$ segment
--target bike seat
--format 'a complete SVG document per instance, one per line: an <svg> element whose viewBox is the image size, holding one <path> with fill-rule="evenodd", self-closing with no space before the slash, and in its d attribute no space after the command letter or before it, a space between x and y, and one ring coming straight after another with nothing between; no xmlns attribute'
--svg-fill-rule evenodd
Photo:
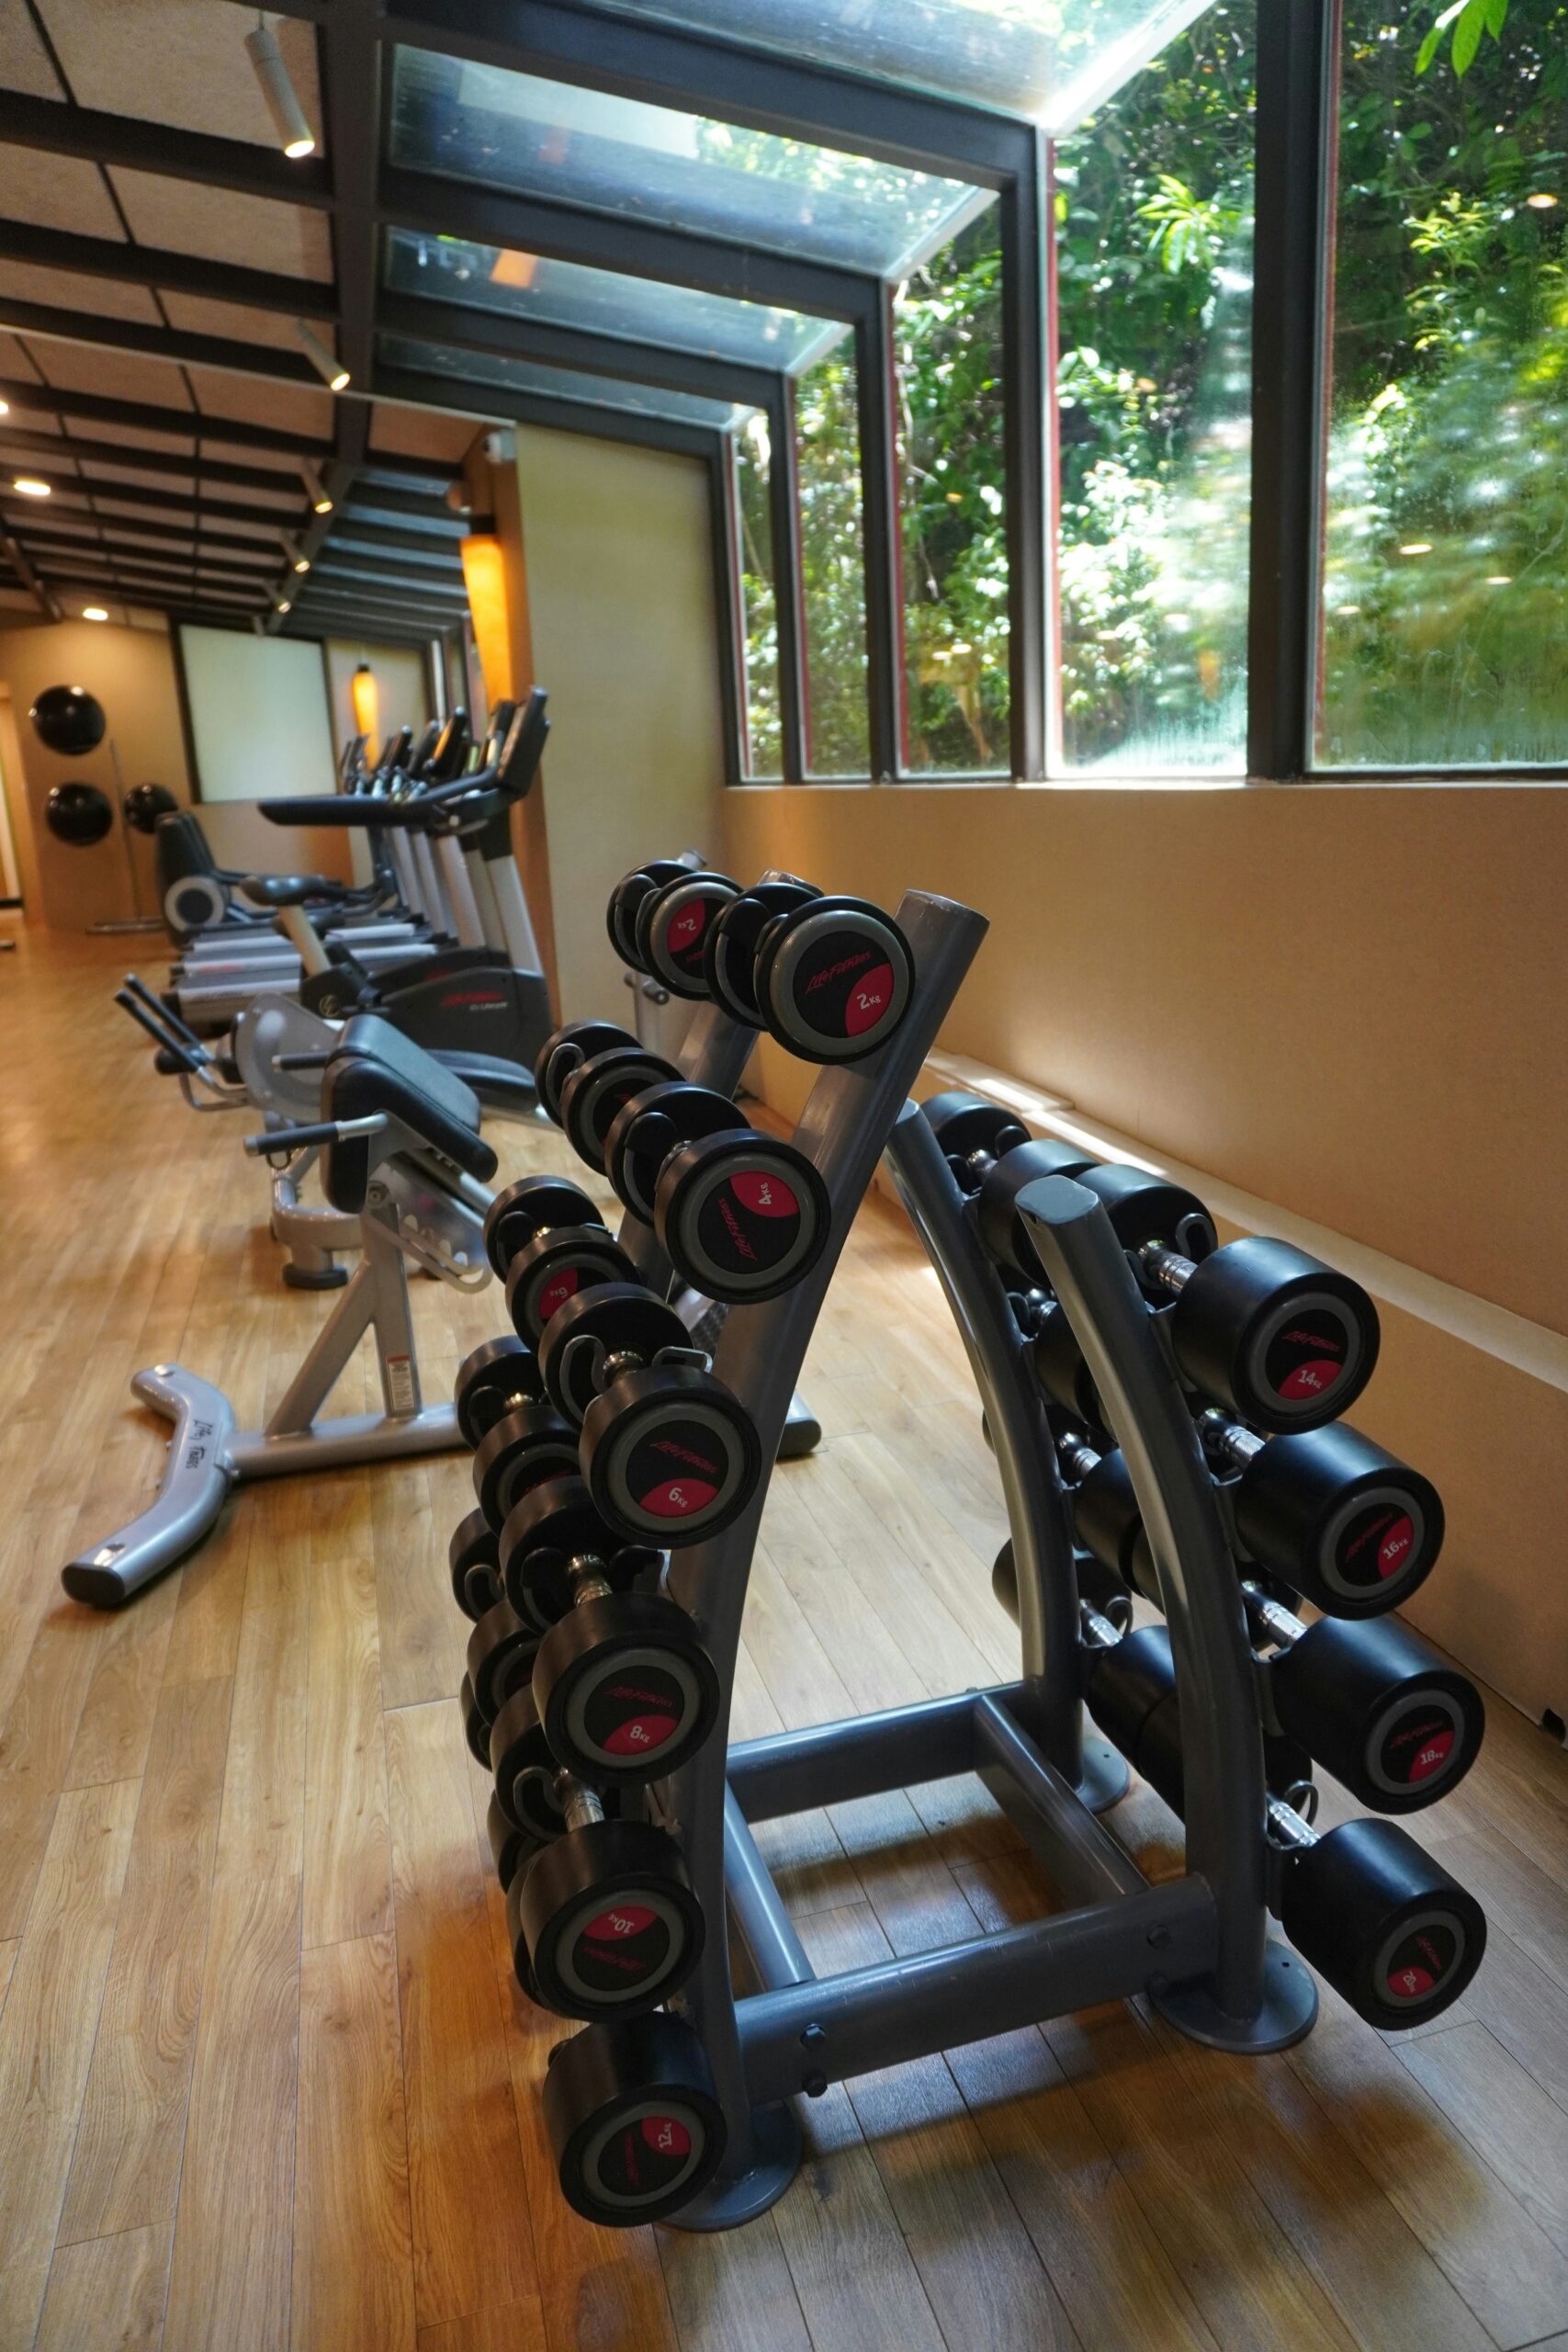
<svg viewBox="0 0 1568 2352"><path fill-rule="evenodd" d="M362 1013L348 1020L322 1076L321 1117L328 1121L352 1120L382 1114L389 1123L379 1133L345 1138L324 1148L321 1166L323 1189L332 1206L350 1215L363 1211L373 1169L401 1151L427 1149L481 1181L489 1182L499 1165L493 1149L479 1135L480 1102L473 1091L424 1050L378 1016Z"/></svg>
<svg viewBox="0 0 1568 2352"><path fill-rule="evenodd" d="M347 885L322 876L257 875L246 876L240 886L240 895L256 906L274 910L316 902L341 903L348 895Z"/></svg>

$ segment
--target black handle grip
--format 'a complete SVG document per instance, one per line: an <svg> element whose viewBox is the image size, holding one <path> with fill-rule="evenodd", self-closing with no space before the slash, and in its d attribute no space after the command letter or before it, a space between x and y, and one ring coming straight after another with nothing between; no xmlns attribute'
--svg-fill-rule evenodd
<svg viewBox="0 0 1568 2352"><path fill-rule="evenodd" d="M197 1056L160 1025L126 989L115 992L114 1001L131 1016L160 1049L161 1054L168 1057L175 1068L193 1076L199 1072L201 1064Z"/></svg>

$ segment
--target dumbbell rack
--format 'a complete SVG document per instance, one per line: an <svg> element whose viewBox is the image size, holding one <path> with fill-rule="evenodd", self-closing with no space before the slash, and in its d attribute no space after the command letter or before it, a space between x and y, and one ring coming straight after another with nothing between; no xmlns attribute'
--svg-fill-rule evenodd
<svg viewBox="0 0 1568 2352"><path fill-rule="evenodd" d="M1055 1179L1023 1196L1041 1251L1114 1411L1151 1531L1183 1690L1189 1800L1188 1874L1154 1887L1095 1817L1125 1789L1126 1766L1105 1742L1082 1739L1077 1576L1071 1532L1044 1413L1002 1283L979 1247L951 1170L907 1092L979 934L980 919L933 900L907 899L898 915L914 945L921 989L909 1023L877 1057L819 1078L795 1137L828 1180L835 1220L829 1251L807 1283L766 1306L731 1317L715 1366L756 1415L765 1452L816 1318L830 1270L884 1140L891 1174L941 1279L974 1366L1001 1473L1017 1561L1023 1674L1018 1682L724 1748L719 1735L655 1794L668 1824L679 1826L696 1891L710 1919L727 1907L761 1991L737 2001L724 1938L711 1934L700 1967L677 2001L702 2039L728 2134L721 2170L707 2190L672 2217L680 2227L726 2229L762 2211L784 2190L799 2161L799 2131L787 2099L969 2039L976 2017L995 2034L1102 2000L1145 1992L1190 2036L1231 2051L1277 2050L1310 2030L1317 2002L1310 1972L1268 1935L1263 1757L1253 1668L1234 1568L1196 1436L1108 1217L1092 1194ZM975 1770L1023 1830L1073 1909L975 1942L818 1979L750 1833L755 1821ZM698 1621L727 1690L732 1678L763 1496L740 1522L671 1563L669 1588Z"/></svg>

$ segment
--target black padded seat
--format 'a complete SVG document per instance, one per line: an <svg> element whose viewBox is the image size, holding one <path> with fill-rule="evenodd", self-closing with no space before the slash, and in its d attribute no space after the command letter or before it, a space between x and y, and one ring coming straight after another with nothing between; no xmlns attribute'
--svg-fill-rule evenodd
<svg viewBox="0 0 1568 2352"><path fill-rule="evenodd" d="M341 904L349 895L346 884L320 875L294 876L254 875L246 876L240 886L241 896L256 907L274 910L321 902Z"/></svg>
<svg viewBox="0 0 1568 2352"><path fill-rule="evenodd" d="M384 1113L389 1125L378 1134L349 1137L325 1148L321 1164L323 1188L333 1206L349 1215L363 1211L372 1171L382 1161L411 1147L427 1148L484 1182L497 1172L497 1155L479 1133L481 1103L475 1091L439 1061L379 1016L363 1013L347 1021L322 1077L321 1116L324 1121L354 1120Z"/></svg>
<svg viewBox="0 0 1568 2352"><path fill-rule="evenodd" d="M537 1096L532 1072L523 1066L501 1057L458 1048L438 1050L440 1064L471 1088L484 1109L521 1117L532 1115L537 1108Z"/></svg>

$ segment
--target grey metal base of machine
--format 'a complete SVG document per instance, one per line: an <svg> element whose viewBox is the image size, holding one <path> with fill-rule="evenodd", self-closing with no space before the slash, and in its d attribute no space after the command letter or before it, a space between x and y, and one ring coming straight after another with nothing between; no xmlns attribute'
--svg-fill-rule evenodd
<svg viewBox="0 0 1568 2352"><path fill-rule="evenodd" d="M1197 1984L1150 1986L1150 2002L1158 2014L1188 2038L1211 2048L1237 2054L1263 2055L1288 2048L1304 2039L1315 2022L1319 2007L1316 1984L1307 1965L1277 1939L1269 1939L1264 1955L1264 2005L1254 2019L1239 2019L1220 2009L1206 1987Z"/></svg>

